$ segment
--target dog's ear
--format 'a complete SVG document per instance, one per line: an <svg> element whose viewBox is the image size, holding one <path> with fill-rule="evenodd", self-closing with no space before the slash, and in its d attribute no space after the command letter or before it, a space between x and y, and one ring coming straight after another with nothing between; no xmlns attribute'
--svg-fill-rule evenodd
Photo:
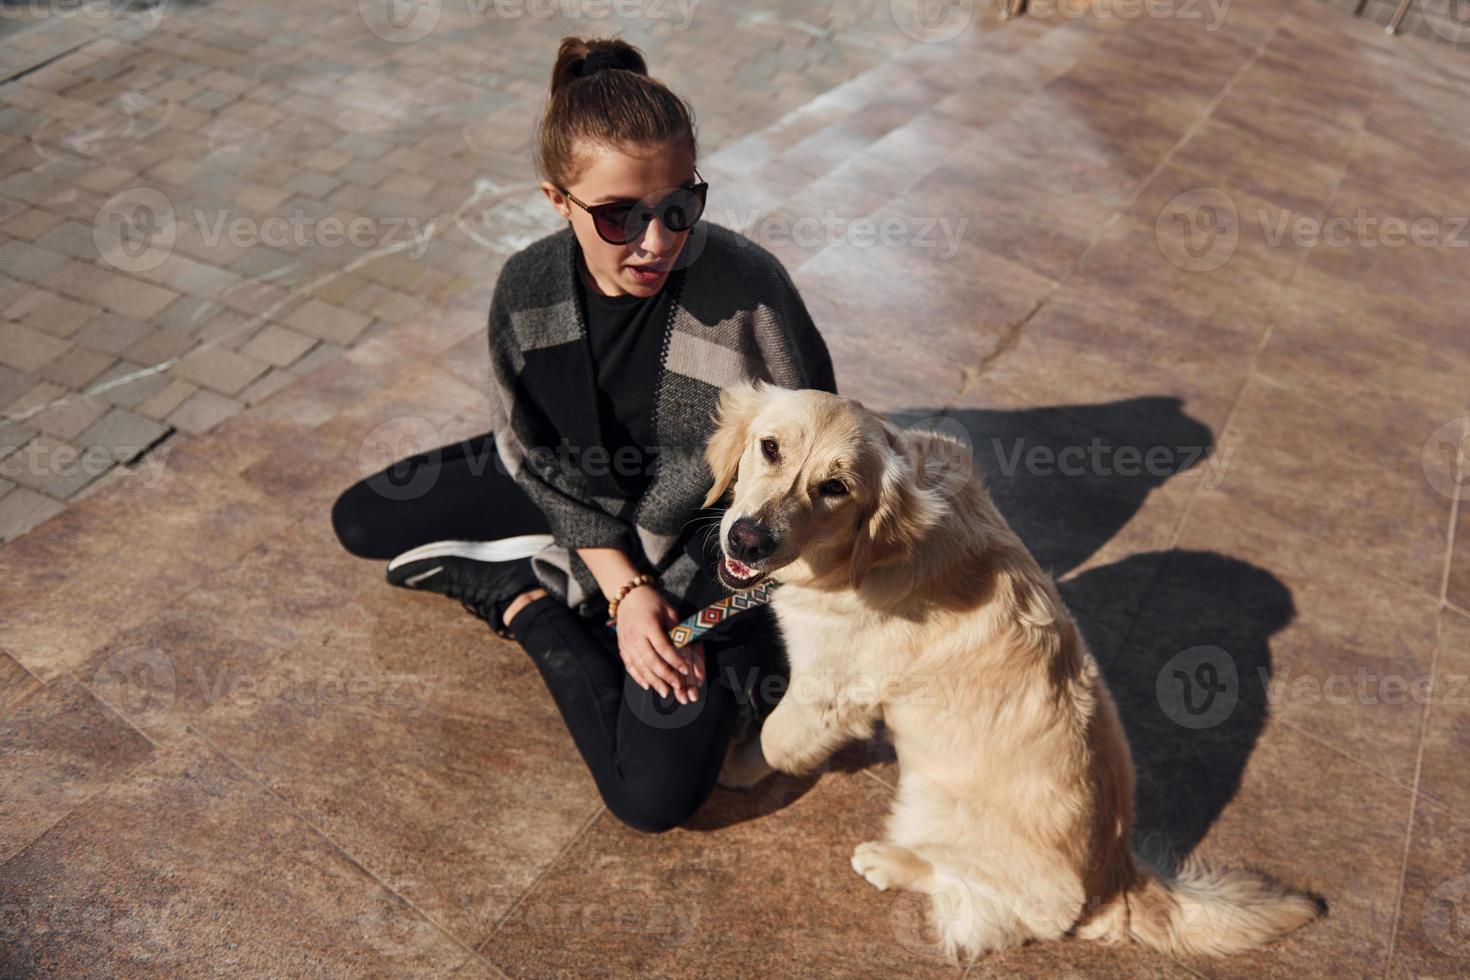
<svg viewBox="0 0 1470 980"><path fill-rule="evenodd" d="M717 412L712 418L716 427L706 446L705 457L714 478L712 487L701 506L708 508L718 501L735 481L739 465L748 437L749 425L765 402L767 386L762 382L741 381L722 390L719 397Z"/></svg>
<svg viewBox="0 0 1470 980"><path fill-rule="evenodd" d="M943 516L946 508L941 496L921 485L918 458L911 454L903 433L886 420L879 418L885 439L883 469L877 492L860 517L849 562L850 585L855 590L859 588L874 565L888 557L911 549Z"/></svg>

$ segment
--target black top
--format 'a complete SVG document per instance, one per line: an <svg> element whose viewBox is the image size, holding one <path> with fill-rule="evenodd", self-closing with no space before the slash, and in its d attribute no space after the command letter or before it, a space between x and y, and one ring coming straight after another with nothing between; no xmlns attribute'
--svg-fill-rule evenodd
<svg viewBox="0 0 1470 980"><path fill-rule="evenodd" d="M649 297L605 296L587 287L579 274L577 289L586 327L596 380L598 413L606 456L583 457L581 468L596 494L635 500L648 485L657 450L653 418L656 379L660 376L663 343L671 312L671 292L668 276L661 291Z"/></svg>

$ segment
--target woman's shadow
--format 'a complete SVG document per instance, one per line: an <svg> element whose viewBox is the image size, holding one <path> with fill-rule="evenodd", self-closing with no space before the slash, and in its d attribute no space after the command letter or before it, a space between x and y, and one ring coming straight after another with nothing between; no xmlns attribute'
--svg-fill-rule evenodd
<svg viewBox="0 0 1470 980"><path fill-rule="evenodd" d="M1075 613L1118 705L1138 772L1136 833L1167 854L1185 855L1195 847L1236 791L1246 762L1265 721L1271 665L1269 638L1293 619L1290 590L1266 570L1221 554L1177 549L1142 553L1065 578L1106 544L1137 514L1149 494L1174 476L1211 463L1215 440L1207 427L1185 414L1178 398L1150 397L1096 405L1068 405L1021 411L903 411L888 415L898 425L940 429L968 441L977 467L999 509L1041 564L1059 580L1063 598ZM776 775L744 794L720 790L689 824L692 828L713 829L780 809L806 793L818 778ZM882 738L844 748L827 766L845 772L893 763L891 747ZM874 769L879 778L892 779L893 769Z"/></svg>

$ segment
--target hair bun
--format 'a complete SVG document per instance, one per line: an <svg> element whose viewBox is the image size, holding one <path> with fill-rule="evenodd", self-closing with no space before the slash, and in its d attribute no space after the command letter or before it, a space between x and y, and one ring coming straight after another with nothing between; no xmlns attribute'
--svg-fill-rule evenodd
<svg viewBox="0 0 1470 980"><path fill-rule="evenodd" d="M613 51L603 50L594 50L586 56L578 67L577 73L578 77L588 77L603 71L625 67L619 54Z"/></svg>

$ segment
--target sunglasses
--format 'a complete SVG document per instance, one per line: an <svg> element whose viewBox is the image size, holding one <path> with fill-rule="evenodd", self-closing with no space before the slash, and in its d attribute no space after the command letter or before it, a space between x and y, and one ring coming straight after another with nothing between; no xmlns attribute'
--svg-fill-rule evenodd
<svg viewBox="0 0 1470 980"><path fill-rule="evenodd" d="M655 205L646 206L638 202L616 201L594 205L589 205L577 199L564 188L558 188L568 199L589 213L600 238L609 244L624 245L638 238L656 216L669 231L677 234L687 231L698 221L704 210L708 184L702 180L690 186L677 188ZM695 177L700 178L696 169Z"/></svg>

